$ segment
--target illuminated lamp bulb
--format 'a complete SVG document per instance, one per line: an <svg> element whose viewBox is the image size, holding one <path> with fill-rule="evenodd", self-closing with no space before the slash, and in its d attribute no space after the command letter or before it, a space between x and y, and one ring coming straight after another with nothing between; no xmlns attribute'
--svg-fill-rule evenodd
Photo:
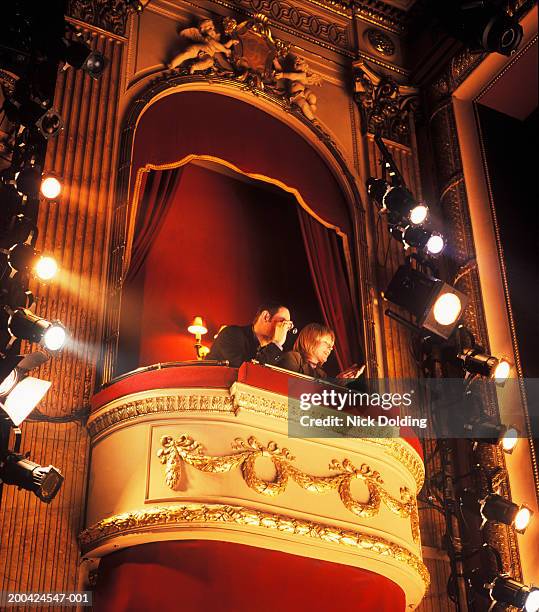
<svg viewBox="0 0 539 612"><path fill-rule="evenodd" d="M51 175L43 177L40 188L41 193L46 199L53 200L57 198L60 194L62 189L62 184L58 178Z"/></svg>
<svg viewBox="0 0 539 612"><path fill-rule="evenodd" d="M411 209L409 214L409 218L410 222L414 225L419 225L425 222L427 218L428 214L428 207L422 204L418 204Z"/></svg>
<svg viewBox="0 0 539 612"><path fill-rule="evenodd" d="M58 270L58 266L55 259L49 256L41 256L35 265L34 270L35 274L39 279L43 281L47 281L53 278L57 274Z"/></svg>
<svg viewBox="0 0 539 612"><path fill-rule="evenodd" d="M43 336L42 342L45 347L46 348L51 351L56 351L62 348L66 342L67 336L65 328L61 324L57 323L53 323L45 332Z"/></svg>
<svg viewBox="0 0 539 612"><path fill-rule="evenodd" d="M196 336L200 336L206 334L208 330L202 317L198 316L195 316L191 324L188 328L188 332Z"/></svg>
<svg viewBox="0 0 539 612"><path fill-rule="evenodd" d="M498 363L494 369L492 374L492 378L498 383L505 382L509 376L511 369L511 365L505 358L501 358Z"/></svg>
<svg viewBox="0 0 539 612"><path fill-rule="evenodd" d="M433 255L439 255L443 251L445 246L445 242L443 236L437 233L433 233L428 240L425 246L425 250L428 254Z"/></svg>
<svg viewBox="0 0 539 612"><path fill-rule="evenodd" d="M501 441L501 445L504 452L511 454L516 446L519 440L518 435L518 431L513 427L509 427L504 434Z"/></svg>
<svg viewBox="0 0 539 612"><path fill-rule="evenodd" d="M460 299L455 293L444 293L438 297L434 305L433 311L433 315L437 323L441 325L452 325L459 317L462 310L462 304Z"/></svg>
<svg viewBox="0 0 539 612"><path fill-rule="evenodd" d="M522 506L518 511L513 521L513 525L516 531L520 533L524 532L530 523L533 512L526 506Z"/></svg>

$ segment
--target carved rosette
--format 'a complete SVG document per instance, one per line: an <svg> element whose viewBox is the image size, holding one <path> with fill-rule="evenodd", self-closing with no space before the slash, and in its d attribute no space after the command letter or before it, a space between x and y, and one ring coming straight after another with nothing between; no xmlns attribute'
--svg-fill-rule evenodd
<svg viewBox="0 0 539 612"><path fill-rule="evenodd" d="M176 439L165 435L161 441L162 447L157 453L162 464L166 466L165 473L166 484L173 490L177 490L181 476L183 462L203 472L220 474L227 473L236 468L241 468L243 478L248 487L262 495L275 496L285 492L290 479L310 493L325 493L336 490L344 506L358 517L367 518L377 516L382 502L392 512L400 517L409 519L414 542L420 543L419 523L416 500L407 487L400 487L400 499L393 497L383 486L384 482L379 472L372 470L366 463L356 468L348 458L341 461L332 460L329 465L329 470L337 473L329 476L316 476L308 474L293 465L294 458L286 448L280 448L274 441L264 445L257 441L255 437L251 437L245 442L239 438L231 446L240 452L222 456L211 456L204 454L202 445L185 434ZM271 458L276 472L275 478L270 482L257 477L255 466L256 459L263 456ZM368 500L364 503L359 502L353 498L351 491L351 482L360 479L368 488Z"/></svg>
<svg viewBox="0 0 539 612"><path fill-rule="evenodd" d="M354 98L360 110L362 123L362 132L379 133L385 138L408 145L410 141L409 115L417 110L417 89L402 85L385 75L381 76L377 74L363 62L359 61L354 64Z"/></svg>

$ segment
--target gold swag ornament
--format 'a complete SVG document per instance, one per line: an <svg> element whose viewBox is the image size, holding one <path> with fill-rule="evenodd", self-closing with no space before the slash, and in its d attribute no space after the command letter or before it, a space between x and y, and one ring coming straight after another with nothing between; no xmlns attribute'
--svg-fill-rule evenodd
<svg viewBox="0 0 539 612"><path fill-rule="evenodd" d="M184 462L200 471L217 474L229 472L240 466L245 483L253 490L263 495L276 496L286 491L290 478L305 490L314 493L326 493L336 489L343 504L349 511L362 518L372 517L378 515L382 501L390 511L403 518L410 518L412 533L415 543L420 542L419 521L416 501L407 487L400 487L400 500L388 493L383 486L383 480L378 472L371 469L367 464L362 464L358 470L348 458L340 462L334 459L329 463L329 469L338 473L328 476L313 476L298 469L292 463L296 458L285 448L281 448L274 442L269 442L265 447L252 436L246 442L237 437L232 444L232 448L239 452L222 456L211 456L204 454L204 447L188 435L184 434L175 440L172 436L162 436L161 441L162 447L157 454L161 463L166 466L165 473L165 483L173 490L178 490ZM275 480L269 481L259 478L256 474L255 466L256 458L267 457L271 459L276 471ZM367 502L361 503L354 499L351 493L351 484L352 480L362 480L368 488L369 498Z"/></svg>

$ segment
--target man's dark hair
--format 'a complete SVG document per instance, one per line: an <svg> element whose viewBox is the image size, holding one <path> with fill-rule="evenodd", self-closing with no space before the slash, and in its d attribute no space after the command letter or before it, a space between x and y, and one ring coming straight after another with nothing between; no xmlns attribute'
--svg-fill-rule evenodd
<svg viewBox="0 0 539 612"><path fill-rule="evenodd" d="M273 301L263 302L258 308L253 321L254 325L258 319L262 313L267 310L271 317L272 317L277 313L280 308L287 308L279 302Z"/></svg>

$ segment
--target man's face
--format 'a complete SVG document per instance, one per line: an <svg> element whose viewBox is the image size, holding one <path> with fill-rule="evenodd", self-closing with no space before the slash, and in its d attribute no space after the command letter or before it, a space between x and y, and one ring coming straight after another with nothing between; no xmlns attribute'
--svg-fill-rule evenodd
<svg viewBox="0 0 539 612"><path fill-rule="evenodd" d="M284 321L290 321L290 313L288 309L282 306L272 317L267 311L265 314L264 320L267 325L267 335L271 336L274 332L277 323Z"/></svg>

